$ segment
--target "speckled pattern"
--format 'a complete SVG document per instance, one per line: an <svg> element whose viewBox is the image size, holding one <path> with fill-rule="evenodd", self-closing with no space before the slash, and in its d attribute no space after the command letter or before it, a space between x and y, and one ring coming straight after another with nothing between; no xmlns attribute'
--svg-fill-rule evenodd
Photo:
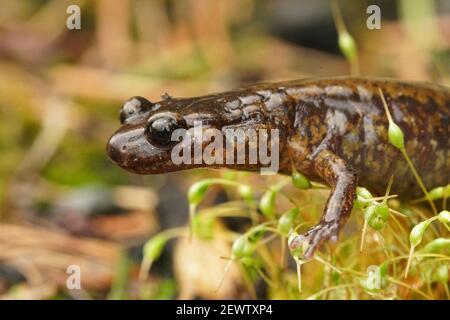
<svg viewBox="0 0 450 320"><path fill-rule="evenodd" d="M337 239L338 233L350 214L357 184L365 187L377 194L383 194L391 175L395 176L392 191L404 198L421 197L421 192L401 153L388 142L387 133L388 122L379 92L381 88L394 120L401 128L405 135L406 149L428 189L450 183L450 89L439 85L416 82L402 82L390 79L337 77L309 79L277 83L258 84L233 91L194 98L178 99L165 95L162 101L152 103L143 98L135 97L129 100L122 109L121 116L122 126L111 138L107 147L108 154L113 161L126 170L141 174L154 174L206 166L205 164L173 165L170 156L171 146L155 146L146 138L145 129L150 118L170 116L175 122L182 121L182 127L192 128L194 121L201 121L205 128L212 127L222 130L233 128L280 129L280 173L290 174L292 160L299 171L311 179L325 182L333 188L320 223L305 234L310 244L307 255L311 256L316 248L327 239ZM242 170L258 170L261 165L236 164L219 166Z"/></svg>

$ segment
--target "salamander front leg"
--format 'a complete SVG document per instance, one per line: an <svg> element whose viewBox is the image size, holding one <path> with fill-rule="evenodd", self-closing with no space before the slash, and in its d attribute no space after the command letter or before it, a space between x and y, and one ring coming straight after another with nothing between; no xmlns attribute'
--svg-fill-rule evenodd
<svg viewBox="0 0 450 320"><path fill-rule="evenodd" d="M303 247L305 240L308 244L305 254L306 259L311 259L314 253L326 240L337 241L340 230L347 221L352 209L357 185L357 175L346 165L345 161L330 151L324 150L317 155L314 160L314 169L317 175L321 177L324 181L332 187L331 193L329 197L323 214L319 223L304 234L291 239L289 245L293 249L298 248L299 246Z"/></svg>

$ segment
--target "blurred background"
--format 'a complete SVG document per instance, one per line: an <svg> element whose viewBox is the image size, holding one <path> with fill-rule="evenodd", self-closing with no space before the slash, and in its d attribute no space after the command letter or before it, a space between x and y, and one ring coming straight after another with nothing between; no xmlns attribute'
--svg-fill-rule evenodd
<svg viewBox="0 0 450 320"><path fill-rule="evenodd" d="M111 163L106 157L105 143L119 126L118 113L123 101L136 94L155 102L166 92L175 97L192 96L231 89L254 82L296 79L308 77L358 74L422 80L450 85L450 0L337 1L334 12L328 0L79 0L6 0L0 5L0 299L75 299L272 298L300 298L288 291L270 289L259 280L249 290L238 267L232 267L217 290L226 262L218 257L230 255L230 242L222 240L199 241L189 246L181 240L171 241L144 280L139 275L143 243L158 231L186 225L188 215L187 190L193 182L206 177L228 177L256 184L272 185L279 178L229 172L200 170L147 177L128 174ZM357 61L352 66L341 51L338 41L338 30L340 18L357 45ZM228 203L237 197L232 191L213 187L201 205L205 208ZM305 297L324 288L331 280L322 273L314 273L304 285ZM366 27L367 7L376 3L381 9L381 29L370 30ZM81 30L67 30L67 6L77 4L81 10ZM66 284L70 264L81 268L81 289L68 290ZM241 232L242 220L225 218L219 227ZM311 220L316 221L327 194L318 192L319 208L310 211ZM371 298L363 292L352 296L345 292L334 298ZM352 268L364 271L368 262L353 264ZM289 275L295 291L296 272ZM405 291L398 295L410 299L413 293Z"/></svg>

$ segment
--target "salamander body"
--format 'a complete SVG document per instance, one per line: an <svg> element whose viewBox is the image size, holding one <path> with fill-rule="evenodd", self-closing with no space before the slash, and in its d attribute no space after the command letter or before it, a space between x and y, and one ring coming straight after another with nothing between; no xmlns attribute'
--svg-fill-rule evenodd
<svg viewBox="0 0 450 320"><path fill-rule="evenodd" d="M189 163L174 164L171 154L174 143L170 138L175 129L190 129L200 122L204 130L213 128L221 132L232 129L278 130L279 173L290 174L293 166L308 178L328 184L332 189L321 221L300 238L308 240L309 244L306 255L310 257L318 246L328 239L336 240L339 231L347 220L352 208L356 186L360 185L378 194L383 194L390 178L395 176L391 192L405 199L423 196L401 152L389 143L387 134L388 122L380 91L384 96L394 121L404 132L406 150L428 189L448 184L450 179L450 90L446 87L434 84L414 82L402 82L390 79L337 77L299 80L277 83L259 84L232 91L193 98L176 99L168 96L155 104L141 97L134 97L125 103L121 111L122 126L111 138L107 147L108 156L123 169L140 174L155 174L201 167L226 167L241 170L255 171L263 167L261 163L249 163L247 155L245 163L228 163L210 165L193 160ZM246 140L244 144L251 149L256 145Z"/></svg>

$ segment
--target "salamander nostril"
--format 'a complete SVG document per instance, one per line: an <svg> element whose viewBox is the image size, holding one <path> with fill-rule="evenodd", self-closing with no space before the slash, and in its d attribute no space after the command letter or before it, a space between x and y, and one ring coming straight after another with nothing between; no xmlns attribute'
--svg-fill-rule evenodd
<svg viewBox="0 0 450 320"><path fill-rule="evenodd" d="M122 108L120 112L120 120L121 124L129 123L133 121L133 119L139 119L139 116L146 113L151 109L154 104L148 100L144 98L139 96L135 96L126 101Z"/></svg>
<svg viewBox="0 0 450 320"><path fill-rule="evenodd" d="M107 154L110 159L117 164L122 165L124 161L126 161L127 156L126 154L129 147L127 144L129 137L127 132L116 132L109 140L106 148Z"/></svg>

